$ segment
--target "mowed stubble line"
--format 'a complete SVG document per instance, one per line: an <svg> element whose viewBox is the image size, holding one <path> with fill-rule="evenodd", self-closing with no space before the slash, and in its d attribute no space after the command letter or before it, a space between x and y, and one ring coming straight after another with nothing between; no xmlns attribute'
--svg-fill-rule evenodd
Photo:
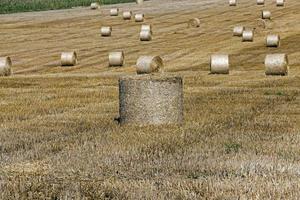
<svg viewBox="0 0 300 200"><path fill-rule="evenodd" d="M105 197L120 198L181 198L186 199L201 198L258 197L262 198L295 197L299 195L298 177L299 165L300 100L299 39L300 26L294 22L300 19L299 9L300 3L295 0L289 0L284 8L278 8L269 1L264 8L272 11L272 29L258 30L253 43L241 43L240 38L232 38L232 28L237 24L254 27L262 9L253 2L240 1L237 7L228 7L227 2L215 1L154 1L145 2L144 9L132 4L119 5L122 10L140 11L146 13L146 23L152 23L155 35L151 42L141 43L138 37L140 23L122 21L121 16L114 18L108 16L110 6L104 7L101 12L84 9L5 15L1 16L1 36L0 55L10 55L14 63L14 76L0 79L1 112L0 143L0 187L2 199L11 199L13 194L27 195L42 199L43 195L61 197L67 194L100 199ZM120 127L113 119L118 116L118 76L134 73L134 65L139 55L161 55L165 62L167 73L184 75L185 123L182 127ZM265 77L263 62L265 54L273 52L288 53L290 60L290 75L286 77ZM210 53L221 52L232 54L232 70L229 76L208 75ZM79 55L79 66L64 69L59 66L60 53L66 50L76 50ZM108 52L119 49L125 51L126 66L121 68L108 68ZM279 49L267 49L264 45L264 36L272 32L279 33L283 43ZM100 31L101 25L113 25L112 38L101 38ZM200 17L202 24L200 29L187 28L187 21L194 17Z"/></svg>

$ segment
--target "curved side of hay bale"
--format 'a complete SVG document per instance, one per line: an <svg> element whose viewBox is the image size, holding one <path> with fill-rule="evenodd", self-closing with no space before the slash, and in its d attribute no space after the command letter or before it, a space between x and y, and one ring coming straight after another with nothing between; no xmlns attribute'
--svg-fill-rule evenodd
<svg viewBox="0 0 300 200"><path fill-rule="evenodd" d="M210 62L210 70L211 74L229 74L229 55L225 54L213 54L215 55L211 55Z"/></svg>
<svg viewBox="0 0 300 200"><path fill-rule="evenodd" d="M241 37L243 33L243 32L245 29L245 27L243 26L236 26L235 28L234 26L233 32L233 36L236 36Z"/></svg>
<svg viewBox="0 0 300 200"><path fill-rule="evenodd" d="M157 56L140 56L137 61L136 68L137 70L137 74L148 74L156 72L159 72L163 70L163 61L161 57Z"/></svg>
<svg viewBox="0 0 300 200"><path fill-rule="evenodd" d="M123 19L126 20L131 20L132 14L132 12L130 11L127 11L123 12Z"/></svg>
<svg viewBox="0 0 300 200"><path fill-rule="evenodd" d="M110 16L118 16L119 13L119 9L117 8L112 8L110 11Z"/></svg>
<svg viewBox="0 0 300 200"><path fill-rule="evenodd" d="M237 4L237 0L229 0L229 6L236 6Z"/></svg>
<svg viewBox="0 0 300 200"><path fill-rule="evenodd" d="M144 31L150 31L152 35L152 26L151 25L147 25L143 24L141 27L141 32Z"/></svg>
<svg viewBox="0 0 300 200"><path fill-rule="evenodd" d="M11 57L0 57L0 76L10 76L12 73L12 69L11 71L12 66L12 62L10 58Z"/></svg>
<svg viewBox="0 0 300 200"><path fill-rule="evenodd" d="M144 20L144 14L136 14L135 17L135 22L143 22Z"/></svg>
<svg viewBox="0 0 300 200"><path fill-rule="evenodd" d="M257 0L257 5L264 5L265 1L266 0Z"/></svg>
<svg viewBox="0 0 300 200"><path fill-rule="evenodd" d="M189 19L188 25L192 27L200 27L200 19L199 18L195 18L190 20Z"/></svg>
<svg viewBox="0 0 300 200"><path fill-rule="evenodd" d="M275 35L268 35L266 38L266 46L269 47L278 47L280 44L280 37L281 36L277 35L273 34Z"/></svg>
<svg viewBox="0 0 300 200"><path fill-rule="evenodd" d="M265 74L268 75L279 75L284 76L288 74L288 58L286 54L267 54L265 58Z"/></svg>
<svg viewBox="0 0 300 200"><path fill-rule="evenodd" d="M242 36L242 41L245 42L253 42L254 34L253 30L244 30Z"/></svg>
<svg viewBox="0 0 300 200"><path fill-rule="evenodd" d="M61 66L75 66L77 63L77 54L74 50L73 52L63 52L61 55Z"/></svg>
<svg viewBox="0 0 300 200"><path fill-rule="evenodd" d="M183 81L181 77L177 76L156 76L145 74L147 75L131 76L127 76L119 78L119 104L120 124L123 125L128 124L140 126L151 125L182 124L183 120Z"/></svg>
<svg viewBox="0 0 300 200"><path fill-rule="evenodd" d="M284 0L276 0L276 6L284 6Z"/></svg>
<svg viewBox="0 0 300 200"><path fill-rule="evenodd" d="M271 12L269 11L262 11L262 19L271 19Z"/></svg>
<svg viewBox="0 0 300 200"><path fill-rule="evenodd" d="M99 9L100 7L99 3L93 2L95 3L91 3L90 8L93 10Z"/></svg>
<svg viewBox="0 0 300 200"><path fill-rule="evenodd" d="M147 31L141 31L140 34L140 41L151 41L152 40L152 36L151 32L146 30Z"/></svg>
<svg viewBox="0 0 300 200"><path fill-rule="evenodd" d="M109 66L123 66L124 64L124 53L123 51L121 52L110 52L109 55Z"/></svg>
<svg viewBox="0 0 300 200"><path fill-rule="evenodd" d="M101 27L101 36L106 37L107 37L111 36L112 28L113 27L108 26L106 27Z"/></svg>

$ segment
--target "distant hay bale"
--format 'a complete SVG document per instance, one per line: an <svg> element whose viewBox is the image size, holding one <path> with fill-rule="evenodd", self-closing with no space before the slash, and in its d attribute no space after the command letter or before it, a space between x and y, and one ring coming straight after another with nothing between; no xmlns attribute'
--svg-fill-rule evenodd
<svg viewBox="0 0 300 200"><path fill-rule="evenodd" d="M243 32L245 29L245 27L243 26L235 26L233 30L233 35L236 36L241 37L242 36Z"/></svg>
<svg viewBox="0 0 300 200"><path fill-rule="evenodd" d="M136 3L139 4L143 4L144 2L144 0L136 0Z"/></svg>
<svg viewBox="0 0 300 200"><path fill-rule="evenodd" d="M74 50L73 52L63 52L61 55L61 66L75 66L77 63L77 54Z"/></svg>
<svg viewBox="0 0 300 200"><path fill-rule="evenodd" d="M200 19L198 18L194 18L190 20L189 19L188 26L191 27L200 27Z"/></svg>
<svg viewBox="0 0 300 200"><path fill-rule="evenodd" d="M266 0L257 0L257 5L264 5L265 1Z"/></svg>
<svg viewBox="0 0 300 200"><path fill-rule="evenodd" d="M271 12L269 11L262 11L262 19L271 19Z"/></svg>
<svg viewBox="0 0 300 200"><path fill-rule="evenodd" d="M101 8L100 7L99 3L93 2L95 3L91 3L90 8L93 10Z"/></svg>
<svg viewBox="0 0 300 200"><path fill-rule="evenodd" d="M288 74L288 58L286 54L267 54L265 58L265 74L268 75L280 75L284 76Z"/></svg>
<svg viewBox="0 0 300 200"><path fill-rule="evenodd" d="M229 0L229 5L232 6L236 6L237 4L237 0Z"/></svg>
<svg viewBox="0 0 300 200"><path fill-rule="evenodd" d="M213 74L229 74L229 55L225 54L213 54L215 55L211 55L210 64L210 72Z"/></svg>
<svg viewBox="0 0 300 200"><path fill-rule="evenodd" d="M11 71L12 66L12 62L10 58L11 57L0 57L0 76L10 76L12 72L11 73L12 69Z"/></svg>
<svg viewBox="0 0 300 200"><path fill-rule="evenodd" d="M103 27L101 27L101 36L106 37L107 37L111 36L112 28L113 27L107 26Z"/></svg>
<svg viewBox="0 0 300 200"><path fill-rule="evenodd" d="M136 67L137 69L137 74L148 74L156 72L159 72L163 70L163 61L161 57L157 56L140 56L137 61Z"/></svg>
<svg viewBox="0 0 300 200"><path fill-rule="evenodd" d="M135 17L135 22L143 22L144 20L144 14L136 14Z"/></svg>
<svg viewBox="0 0 300 200"><path fill-rule="evenodd" d="M152 26L150 25L142 25L141 28L141 32L144 31L150 31L152 34Z"/></svg>
<svg viewBox="0 0 300 200"><path fill-rule="evenodd" d="M119 79L119 111L120 117L120 125L129 124L140 126L151 125L182 124L183 120L183 81L181 77L177 76L157 76L146 74L145 75L133 76L124 76Z"/></svg>
<svg viewBox="0 0 300 200"><path fill-rule="evenodd" d="M263 29L265 29L267 25L266 26L266 21L262 19L257 19L257 27Z"/></svg>
<svg viewBox="0 0 300 200"><path fill-rule="evenodd" d="M109 53L109 66L123 66L124 62L124 53L123 51L121 52L113 52Z"/></svg>
<svg viewBox="0 0 300 200"><path fill-rule="evenodd" d="M127 11L123 12L123 19L126 20L131 20L132 14L132 12L130 11Z"/></svg>
<svg viewBox="0 0 300 200"><path fill-rule="evenodd" d="M269 47L278 47L280 44L280 36L275 34L271 34L273 35L268 35L266 38L266 46Z"/></svg>
<svg viewBox="0 0 300 200"><path fill-rule="evenodd" d="M119 9L117 8L112 8L110 11L110 16L118 16L119 13Z"/></svg>
<svg viewBox="0 0 300 200"><path fill-rule="evenodd" d="M276 0L276 5L279 6L284 6L284 0Z"/></svg>
<svg viewBox="0 0 300 200"><path fill-rule="evenodd" d="M254 34L253 30L244 30L242 36L242 41L245 42L253 42Z"/></svg>
<svg viewBox="0 0 300 200"><path fill-rule="evenodd" d="M140 41L151 41L152 39L152 33L151 32L147 30L144 30L140 32Z"/></svg>

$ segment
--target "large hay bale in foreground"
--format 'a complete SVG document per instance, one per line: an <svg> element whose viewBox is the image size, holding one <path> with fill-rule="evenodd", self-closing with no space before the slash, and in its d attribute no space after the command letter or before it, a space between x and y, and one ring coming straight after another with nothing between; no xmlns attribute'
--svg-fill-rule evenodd
<svg viewBox="0 0 300 200"><path fill-rule="evenodd" d="M280 44L280 36L275 34L271 34L273 35L268 35L266 38L266 46L269 47L278 47Z"/></svg>
<svg viewBox="0 0 300 200"><path fill-rule="evenodd" d="M279 6L284 6L284 0L276 0L276 5Z"/></svg>
<svg viewBox="0 0 300 200"><path fill-rule="evenodd" d="M99 9L100 7L99 3L95 2L93 3L91 3L90 8L93 10Z"/></svg>
<svg viewBox="0 0 300 200"><path fill-rule="evenodd" d="M210 70L211 74L229 74L229 55L225 54L214 54L216 55L211 55L210 62Z"/></svg>
<svg viewBox="0 0 300 200"><path fill-rule="evenodd" d="M233 30L233 36L236 36L241 37L243 33L243 32L245 29L245 27L243 26L235 26Z"/></svg>
<svg viewBox="0 0 300 200"><path fill-rule="evenodd" d="M288 58L286 54L267 54L265 58L265 74L268 75L279 75L284 76L288 74Z"/></svg>
<svg viewBox="0 0 300 200"><path fill-rule="evenodd" d="M76 65L78 60L77 59L77 54L74 50L73 52L63 52L61 55L61 66L74 66Z"/></svg>
<svg viewBox="0 0 300 200"><path fill-rule="evenodd" d="M155 76L146 74L148 75L123 76L119 80L119 104L120 124L131 124L140 126L145 125L181 124L183 121L183 82L181 77L175 76Z"/></svg>
<svg viewBox="0 0 300 200"><path fill-rule="evenodd" d="M244 30L242 36L242 42L253 42L254 34L253 30Z"/></svg>
<svg viewBox="0 0 300 200"><path fill-rule="evenodd" d="M122 51L120 52L113 52L109 53L109 66L123 66L124 62L124 52Z"/></svg>
<svg viewBox="0 0 300 200"><path fill-rule="evenodd" d="M12 72L11 73L12 63L10 57L0 57L0 76L10 76Z"/></svg>
<svg viewBox="0 0 300 200"><path fill-rule="evenodd" d="M163 61L161 57L157 56L140 56L137 61L137 73L140 74L148 74L156 72L159 72L163 70Z"/></svg>

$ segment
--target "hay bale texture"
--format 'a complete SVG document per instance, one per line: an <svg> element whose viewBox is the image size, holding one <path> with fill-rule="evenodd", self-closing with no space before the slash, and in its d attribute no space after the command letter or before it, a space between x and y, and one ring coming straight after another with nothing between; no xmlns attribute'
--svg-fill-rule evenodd
<svg viewBox="0 0 300 200"><path fill-rule="evenodd" d="M109 55L109 66L113 67L114 66L123 66L124 64L124 52L122 51L120 52L110 52Z"/></svg>
<svg viewBox="0 0 300 200"><path fill-rule="evenodd" d="M276 5L279 6L284 6L284 2L285 4L284 0L276 0Z"/></svg>
<svg viewBox="0 0 300 200"><path fill-rule="evenodd" d="M194 18L190 20L189 21L188 23L189 27L200 27L200 19L198 18Z"/></svg>
<svg viewBox="0 0 300 200"><path fill-rule="evenodd" d="M183 82L181 77L175 76L157 76L146 74L147 75L131 76L124 76L119 79L119 104L120 124L131 124L140 126L147 125L179 124L183 123Z"/></svg>
<svg viewBox="0 0 300 200"><path fill-rule="evenodd" d="M229 55L225 54L213 54L215 55L211 55L210 64L210 70L211 74L229 74Z"/></svg>
<svg viewBox="0 0 300 200"><path fill-rule="evenodd" d="M275 34L271 34L273 35L268 35L266 38L266 46L269 47L279 47L280 43L280 36Z"/></svg>
<svg viewBox="0 0 300 200"><path fill-rule="evenodd" d="M152 39L152 33L150 31L144 30L140 32L140 41L151 41Z"/></svg>
<svg viewBox="0 0 300 200"><path fill-rule="evenodd" d="M257 5L264 5L265 1L266 0L257 0Z"/></svg>
<svg viewBox="0 0 300 200"><path fill-rule="evenodd" d="M157 56L142 56L138 58L136 65L137 70L137 74L148 74L156 72L161 72L163 69L163 61L161 57Z"/></svg>
<svg viewBox="0 0 300 200"><path fill-rule="evenodd" d="M245 42L253 42L254 34L253 30L244 30L242 36L242 41Z"/></svg>
<svg viewBox="0 0 300 200"><path fill-rule="evenodd" d="M78 62L77 58L77 54L74 50L73 52L63 52L61 55L61 66L75 66L77 63Z"/></svg>
<svg viewBox="0 0 300 200"><path fill-rule="evenodd" d="M12 69L11 71L12 66L12 62L10 58L11 57L0 57L0 76L10 76L12 73Z"/></svg>
<svg viewBox="0 0 300 200"><path fill-rule="evenodd" d="M99 3L95 2L93 3L91 3L90 8L93 10L99 9L100 7Z"/></svg>
<svg viewBox="0 0 300 200"><path fill-rule="evenodd" d="M144 20L144 14L136 14L135 17L135 22L143 22Z"/></svg>
<svg viewBox="0 0 300 200"><path fill-rule="evenodd" d="M132 14L132 12L130 11L127 11L123 12L123 19L126 20L131 20Z"/></svg>
<svg viewBox="0 0 300 200"><path fill-rule="evenodd" d="M279 75L284 76L288 74L288 58L286 54L267 54L265 58L265 74L268 75Z"/></svg>
<svg viewBox="0 0 300 200"><path fill-rule="evenodd" d="M243 26L235 26L233 30L233 35L236 36L241 37L242 36L243 32L245 29L245 27Z"/></svg>
<svg viewBox="0 0 300 200"><path fill-rule="evenodd" d="M113 27L107 26L103 27L101 27L101 36L106 37L107 37L111 36L112 28Z"/></svg>
<svg viewBox="0 0 300 200"><path fill-rule="evenodd" d="M262 11L262 19L271 19L271 12L269 11Z"/></svg>
<svg viewBox="0 0 300 200"><path fill-rule="evenodd" d="M112 8L110 11L110 16L118 16L119 13L119 9L117 8Z"/></svg>
<svg viewBox="0 0 300 200"><path fill-rule="evenodd" d="M236 6L237 4L237 0L229 0L229 6Z"/></svg>

